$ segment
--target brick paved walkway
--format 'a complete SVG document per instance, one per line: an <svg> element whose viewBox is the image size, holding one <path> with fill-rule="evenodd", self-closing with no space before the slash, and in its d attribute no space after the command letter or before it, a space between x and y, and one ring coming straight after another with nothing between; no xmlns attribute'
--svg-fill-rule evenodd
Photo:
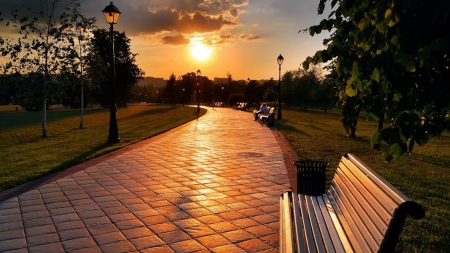
<svg viewBox="0 0 450 253"><path fill-rule="evenodd" d="M285 145L285 140L276 132L252 120L252 114L219 107L198 120L129 148L87 163L80 169L67 170L63 176L46 178L45 184L0 202L0 252L204 252L278 252L279 224L278 203L280 194L290 188L288 173L290 164L295 157Z"/></svg>

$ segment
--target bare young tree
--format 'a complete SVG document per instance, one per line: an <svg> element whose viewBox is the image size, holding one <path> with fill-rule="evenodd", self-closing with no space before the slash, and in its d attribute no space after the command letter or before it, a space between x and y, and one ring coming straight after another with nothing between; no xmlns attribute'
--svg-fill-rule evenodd
<svg viewBox="0 0 450 253"><path fill-rule="evenodd" d="M76 6L77 0L41 0L32 4L38 5L32 7L23 5L21 9L12 10L10 15L5 22L5 26L11 26L18 35L0 43L2 55L7 55L6 62L3 68L4 73L17 73L27 74L34 73L42 77L42 137L46 139L47 135L46 121L47 117L46 111L48 107L47 100L47 85L53 75L58 73L61 69L63 65L63 57L68 55L69 45L67 32L71 26L71 7ZM23 10L24 14L19 15Z"/></svg>

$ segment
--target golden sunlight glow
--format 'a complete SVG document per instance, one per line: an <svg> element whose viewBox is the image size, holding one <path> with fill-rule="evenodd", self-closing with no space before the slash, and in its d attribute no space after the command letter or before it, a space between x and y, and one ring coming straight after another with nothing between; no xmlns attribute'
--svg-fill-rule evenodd
<svg viewBox="0 0 450 253"><path fill-rule="evenodd" d="M212 48L205 45L200 42L197 43L192 46L191 51L191 53L193 57L197 60L201 61L205 60L209 58L212 52Z"/></svg>

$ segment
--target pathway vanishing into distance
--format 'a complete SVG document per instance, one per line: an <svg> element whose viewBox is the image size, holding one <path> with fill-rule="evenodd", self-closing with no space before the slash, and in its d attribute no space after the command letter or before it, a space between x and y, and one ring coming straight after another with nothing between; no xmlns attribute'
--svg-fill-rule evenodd
<svg viewBox="0 0 450 253"><path fill-rule="evenodd" d="M212 252L278 252L279 231L279 195L294 186L292 162L296 158L286 141L278 132L254 121L251 113L218 107L199 119L163 134L64 171L0 194L0 252Z"/></svg>

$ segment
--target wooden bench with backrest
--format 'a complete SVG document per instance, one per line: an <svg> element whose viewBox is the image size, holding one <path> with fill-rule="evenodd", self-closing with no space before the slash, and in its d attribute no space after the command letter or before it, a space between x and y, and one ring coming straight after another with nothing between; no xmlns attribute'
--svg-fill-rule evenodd
<svg viewBox="0 0 450 253"><path fill-rule="evenodd" d="M269 121L269 117L270 118L272 117L274 120L274 113L275 107L270 107L269 106L268 111L269 109L268 114L264 115L265 114L259 114L258 117L258 121L262 124L260 125L264 125L264 123L267 123L268 127L269 126L271 125Z"/></svg>
<svg viewBox="0 0 450 253"><path fill-rule="evenodd" d="M416 219L422 219L425 214L424 209L417 203L410 200L402 193L352 154L348 153L342 157L329 189L322 195L312 196L289 192L283 193L280 198L280 252L393 252L405 220L408 214Z"/></svg>

